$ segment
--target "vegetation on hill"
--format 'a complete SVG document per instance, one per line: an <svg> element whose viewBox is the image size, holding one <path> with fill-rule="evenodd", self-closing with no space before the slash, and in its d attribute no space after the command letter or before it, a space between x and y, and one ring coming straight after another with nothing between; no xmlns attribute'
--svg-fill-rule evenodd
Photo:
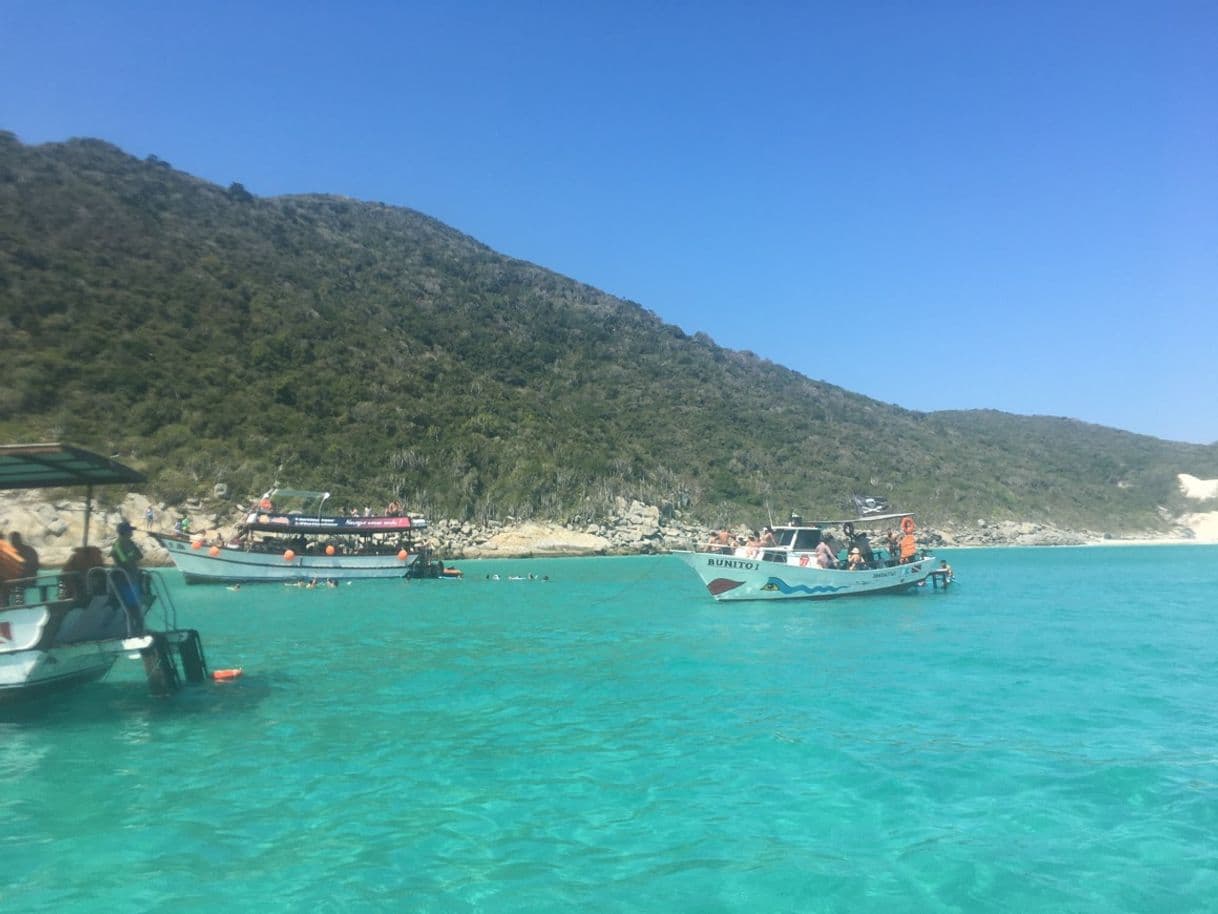
<svg viewBox="0 0 1218 914"><path fill-rule="evenodd" d="M881 494L932 522L1025 519L1111 530L1162 525L1161 508L1181 508L1174 474L1218 477L1218 448L1173 443L1071 421L987 412L917 413L875 401L681 331L640 306L494 251L433 219L407 209L326 196L254 197L237 183L225 189L179 172L154 157L141 161L102 141L80 140L30 147L0 132L0 342L6 373L0 389L0 441L67 440L118 455L149 473L151 492L169 501L209 494L218 481L242 498L278 483L328 489L348 505L381 504L393 497L432 515L476 519L596 520L621 496L678 508L706 522L751 521L796 509L807 515L840 514L851 491Z"/></svg>

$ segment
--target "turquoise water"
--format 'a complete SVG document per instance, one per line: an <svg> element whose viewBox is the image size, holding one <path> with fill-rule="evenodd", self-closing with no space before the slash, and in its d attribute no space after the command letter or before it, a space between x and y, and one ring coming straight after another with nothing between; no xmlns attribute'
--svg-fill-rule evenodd
<svg viewBox="0 0 1218 914"><path fill-rule="evenodd" d="M332 590L184 587L167 571L182 623L201 629L212 668L244 666L239 682L193 688L167 700L148 697L139 664L129 663L65 701L0 717L0 911L15 912L368 911L470 912L625 911L738 912L1209 912L1218 907L1218 547L975 550L947 553L962 583L952 590L811 604L716 604L673 557L465 563L467 581L361 583ZM487 581L492 574L550 574L550 582Z"/></svg>

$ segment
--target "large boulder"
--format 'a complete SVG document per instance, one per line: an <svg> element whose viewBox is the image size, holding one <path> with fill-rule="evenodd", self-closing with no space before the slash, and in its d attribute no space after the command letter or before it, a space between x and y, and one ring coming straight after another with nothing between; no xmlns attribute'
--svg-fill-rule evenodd
<svg viewBox="0 0 1218 914"><path fill-rule="evenodd" d="M463 551L466 556L474 558L536 556L602 555L609 549L610 543L602 537L552 524L531 523L527 522L510 527L502 528L483 542L467 546Z"/></svg>

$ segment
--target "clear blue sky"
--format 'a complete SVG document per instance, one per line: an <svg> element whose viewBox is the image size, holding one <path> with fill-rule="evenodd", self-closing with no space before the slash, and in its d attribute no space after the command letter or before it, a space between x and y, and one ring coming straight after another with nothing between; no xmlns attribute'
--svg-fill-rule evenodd
<svg viewBox="0 0 1218 914"><path fill-rule="evenodd" d="M639 303L668 321L846 388L915 410L989 407L1022 414L1062 415L1178 441L1218 442L1218 5L1196 2L672 2L331 3L0 0L0 125L30 144L90 135L223 185L238 181L258 195L322 191L419 209L496 248Z"/></svg>

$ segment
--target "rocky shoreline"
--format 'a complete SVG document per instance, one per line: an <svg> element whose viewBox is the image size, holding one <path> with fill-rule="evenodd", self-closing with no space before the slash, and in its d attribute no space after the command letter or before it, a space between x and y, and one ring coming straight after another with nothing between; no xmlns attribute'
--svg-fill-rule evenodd
<svg viewBox="0 0 1218 914"><path fill-rule="evenodd" d="M590 523L577 527L544 522L508 520L483 524L441 519L430 524L426 538L445 561L468 559L661 554L707 541L712 531L703 525L686 521L678 513L636 501L619 500L615 513L603 523ZM117 522L127 518L137 529L137 541L145 551L147 565L171 565L168 554L146 533L171 530L181 517L189 517L192 531L210 541L233 537L237 519L244 515L244 506L230 506L222 510L192 501L176 509L152 503L142 494L131 493L118 504L94 505L90 523L90 542L107 550L114 541ZM1170 532L1144 531L1118 537L1103 532L1064 529L1047 523L978 521L975 525L919 529L919 544L932 549L1007 546L1046 546L1145 543L1207 542L1191 528L1177 523ZM84 499L67 497L59 498L35 491L0 493L0 532L18 531L39 553L44 566L61 567L80 543L84 532ZM150 529L145 521L146 511L151 506L154 515ZM743 535L749 532L742 526L730 532Z"/></svg>

